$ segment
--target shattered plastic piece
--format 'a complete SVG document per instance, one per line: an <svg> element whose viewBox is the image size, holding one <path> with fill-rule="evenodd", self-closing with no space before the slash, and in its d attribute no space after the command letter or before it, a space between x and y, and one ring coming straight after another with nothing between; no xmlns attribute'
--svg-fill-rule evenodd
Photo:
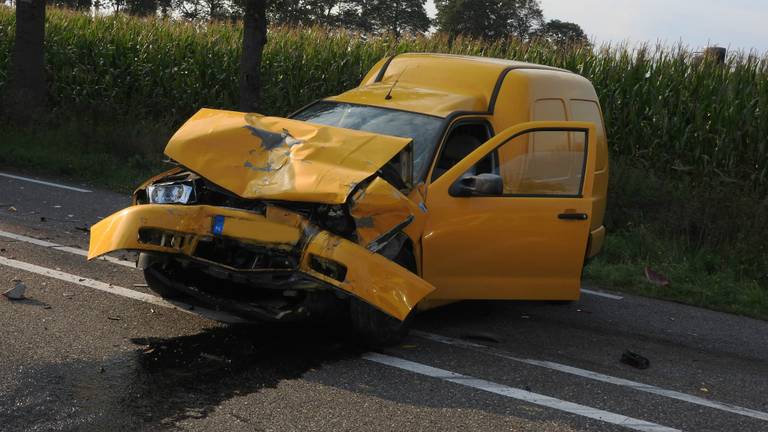
<svg viewBox="0 0 768 432"><path fill-rule="evenodd" d="M644 270L645 275L647 280L652 283L658 286L666 286L670 285L670 281L667 277L660 273L654 271L646 266Z"/></svg>
<svg viewBox="0 0 768 432"><path fill-rule="evenodd" d="M22 281L18 280L14 280L15 284L14 288L11 288L2 294L10 300L21 300L25 299L24 293L27 287Z"/></svg>
<svg viewBox="0 0 768 432"><path fill-rule="evenodd" d="M638 369L647 369L650 365L650 361L645 357L639 354L629 351L625 351L622 355L621 362L630 366L634 367Z"/></svg>

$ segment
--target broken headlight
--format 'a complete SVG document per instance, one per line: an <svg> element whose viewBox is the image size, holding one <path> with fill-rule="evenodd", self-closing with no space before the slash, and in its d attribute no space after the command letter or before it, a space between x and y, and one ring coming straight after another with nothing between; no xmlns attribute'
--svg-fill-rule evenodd
<svg viewBox="0 0 768 432"><path fill-rule="evenodd" d="M147 187L147 193L150 203L155 204L186 204L189 202L194 201L194 188L192 182L188 183L164 183L151 185Z"/></svg>

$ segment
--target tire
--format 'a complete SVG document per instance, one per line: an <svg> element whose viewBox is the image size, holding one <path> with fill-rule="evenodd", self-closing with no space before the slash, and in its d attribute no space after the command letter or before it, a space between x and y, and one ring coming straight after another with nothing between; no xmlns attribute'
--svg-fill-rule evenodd
<svg viewBox="0 0 768 432"><path fill-rule="evenodd" d="M350 303L350 317L353 328L364 344L374 347L385 347L395 345L401 342L408 334L412 320L413 312L403 321L397 319L356 298L351 298ZM415 259L412 252L404 246L394 261L410 271L415 272Z"/></svg>
<svg viewBox="0 0 768 432"><path fill-rule="evenodd" d="M183 296L167 282L172 276L163 270L163 266L156 264L144 269L144 275L148 288L164 299L178 299Z"/></svg>
<svg viewBox="0 0 768 432"><path fill-rule="evenodd" d="M410 328L410 320L411 316L407 317L405 321L401 321L382 312L368 304L358 299L350 299L350 316L353 328L364 344L374 347L385 347L395 345L402 341L408 333Z"/></svg>

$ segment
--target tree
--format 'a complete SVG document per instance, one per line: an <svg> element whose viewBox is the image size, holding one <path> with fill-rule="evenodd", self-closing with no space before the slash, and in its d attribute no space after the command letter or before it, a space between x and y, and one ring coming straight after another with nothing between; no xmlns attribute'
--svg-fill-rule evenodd
<svg viewBox="0 0 768 432"><path fill-rule="evenodd" d="M368 21L374 31L391 34L395 37L399 37L402 32L422 33L428 31L431 24L431 21L427 14L425 7L426 0L397 0L393 1L379 0L372 1L359 1L362 21Z"/></svg>
<svg viewBox="0 0 768 432"><path fill-rule="evenodd" d="M437 21L440 31L447 33L452 36L463 35L487 39L495 39L513 36L524 38L528 38L544 24L543 14L538 0L436 0L435 4L438 12Z"/></svg>
<svg viewBox="0 0 768 432"><path fill-rule="evenodd" d="M552 20L545 23L537 33L537 37L544 39L560 47L572 45L589 45L589 40L586 34L579 25L571 22L566 22L558 20Z"/></svg>
<svg viewBox="0 0 768 432"><path fill-rule="evenodd" d="M26 123L36 120L44 111L47 100L47 86L45 76L44 41L45 27L45 0L16 0L16 22L15 39L9 73L9 82L4 105L10 118Z"/></svg>
<svg viewBox="0 0 768 432"><path fill-rule="evenodd" d="M261 90L261 65L263 49L267 39L267 29L266 0L245 0L243 19L243 38L239 80L240 98L240 111L255 112L259 110Z"/></svg>
<svg viewBox="0 0 768 432"><path fill-rule="evenodd" d="M273 0L269 2L268 14L271 22L275 24L286 25L322 25L333 26L342 24L339 19L352 8L354 1L326 0Z"/></svg>

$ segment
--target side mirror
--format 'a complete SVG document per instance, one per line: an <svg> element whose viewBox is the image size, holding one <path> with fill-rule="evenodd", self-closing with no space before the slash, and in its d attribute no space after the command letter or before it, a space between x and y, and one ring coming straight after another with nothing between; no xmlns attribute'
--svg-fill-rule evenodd
<svg viewBox="0 0 768 432"><path fill-rule="evenodd" d="M503 180L501 176L494 174L485 173L474 176L465 176L456 181L449 189L449 195L457 197L484 196L496 196L503 195Z"/></svg>

